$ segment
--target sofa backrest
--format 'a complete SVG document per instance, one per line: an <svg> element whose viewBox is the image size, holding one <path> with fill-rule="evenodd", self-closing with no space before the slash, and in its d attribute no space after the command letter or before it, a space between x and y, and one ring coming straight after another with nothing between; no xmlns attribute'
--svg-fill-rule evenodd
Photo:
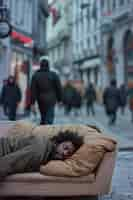
<svg viewBox="0 0 133 200"><path fill-rule="evenodd" d="M8 122L0 123L0 136L17 135L28 135L32 134L37 135L46 135L47 137L51 137L58 134L60 131L64 131L63 132L67 130L71 131L75 133L75 132L84 137L84 143L90 144L93 145L99 145L105 146L105 147L108 151L112 151L115 149L116 145L116 141L112 138L109 137L108 134L103 134L105 133L101 132L93 127L85 125L80 124L76 125L71 124L61 125L45 125L37 126L36 124L30 123L26 121L19 121L15 122Z"/></svg>
<svg viewBox="0 0 133 200"><path fill-rule="evenodd" d="M14 126L14 122L6 121L0 121L0 137L5 137L9 135L10 135L10 129Z"/></svg>

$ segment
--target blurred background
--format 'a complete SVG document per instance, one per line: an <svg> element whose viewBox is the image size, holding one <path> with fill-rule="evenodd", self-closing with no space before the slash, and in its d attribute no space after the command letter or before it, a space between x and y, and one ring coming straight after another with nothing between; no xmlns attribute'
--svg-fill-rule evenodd
<svg viewBox="0 0 133 200"><path fill-rule="evenodd" d="M0 84L1 92L5 80L8 79L9 75L13 75L17 84L19 85L22 95L21 101L18 106L18 118L25 115L29 105L30 85L32 75L40 68L39 63L39 56L48 55L50 64L50 69L56 72L60 77L64 93L62 105L57 106L57 113L55 121L59 120L59 116L67 117L68 123L74 117L73 122L79 119L86 123L91 123L95 121L103 126L107 126L111 130L131 132L133 119L133 90L133 23L133 5L132 0L66 0L6 0L0 0L0 23L5 19L12 28L9 35L0 39ZM108 116L104 94L107 88L110 88L112 79L116 81L116 88L122 99L117 107L116 112L117 117L116 124L114 122L115 130L107 121ZM76 89L74 98L72 98L70 107L66 104L66 99L70 97L70 91L67 96L66 89L72 89ZM1 108L1 119L6 119L3 113ZM111 99L114 94L109 92L110 94L108 98ZM92 90L88 90L91 84ZM120 90L122 86L122 91Z"/></svg>

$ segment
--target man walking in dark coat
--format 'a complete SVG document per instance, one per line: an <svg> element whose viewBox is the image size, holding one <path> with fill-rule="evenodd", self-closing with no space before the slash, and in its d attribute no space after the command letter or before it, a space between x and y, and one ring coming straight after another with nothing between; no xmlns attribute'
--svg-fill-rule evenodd
<svg viewBox="0 0 133 200"><path fill-rule="evenodd" d="M33 75L31 85L31 107L32 111L35 111L35 107L34 105L37 100L41 116L41 120L40 124L52 124L54 120L54 110L56 102L61 102L62 98L62 90L61 83L58 76L55 72L49 70L49 63L48 56L42 56L40 59L40 69Z"/></svg>
<svg viewBox="0 0 133 200"><path fill-rule="evenodd" d="M16 119L16 113L18 104L21 100L21 91L17 84L16 85L15 78L13 76L9 76L8 81L8 82L4 88L3 95L3 101L6 105L6 109L9 111L7 112L9 120L15 121Z"/></svg>
<svg viewBox="0 0 133 200"><path fill-rule="evenodd" d="M125 112L125 108L127 103L128 91L125 85L126 84L122 84L119 89L120 101L121 114L124 115Z"/></svg>
<svg viewBox="0 0 133 200"><path fill-rule="evenodd" d="M120 103L119 100L120 102L119 97L119 91L116 86L116 80L112 80L110 83L110 86L109 87L105 89L103 96L103 100L106 112L106 113L109 117L109 125L111 125L115 124L117 116L117 110Z"/></svg>

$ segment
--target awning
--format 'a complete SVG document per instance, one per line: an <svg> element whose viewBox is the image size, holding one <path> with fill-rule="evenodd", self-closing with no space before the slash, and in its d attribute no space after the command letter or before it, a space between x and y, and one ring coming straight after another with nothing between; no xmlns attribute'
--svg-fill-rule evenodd
<svg viewBox="0 0 133 200"><path fill-rule="evenodd" d="M99 66L101 61L100 62L100 58L94 58L89 60L88 60L83 63L80 67L81 69L94 68L97 66Z"/></svg>

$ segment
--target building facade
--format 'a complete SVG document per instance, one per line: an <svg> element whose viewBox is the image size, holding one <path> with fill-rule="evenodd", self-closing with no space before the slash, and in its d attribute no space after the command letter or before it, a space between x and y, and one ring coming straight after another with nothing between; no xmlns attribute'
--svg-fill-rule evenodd
<svg viewBox="0 0 133 200"><path fill-rule="evenodd" d="M14 75L18 84L21 89L22 93L22 100L20 106L20 112L24 110L26 102L27 89L29 88L31 74L32 70L33 58L38 55L40 55L40 49L46 48L46 19L48 15L48 2L40 0L11 0L13 1L7 0L3 0L3 5L5 5L9 8L10 14L10 22L12 26L12 32L10 36L4 42L2 39L1 43L4 43L3 51L5 52L4 56L1 60L2 55L0 58L1 65L0 67L2 74L1 80L8 77L10 75ZM37 49L36 54L34 54L34 47Z"/></svg>
<svg viewBox="0 0 133 200"><path fill-rule="evenodd" d="M9 50L10 38L5 38L7 39L0 39L0 90L3 83L3 78L4 80L7 76L9 70L8 67L9 61L8 63L9 59ZM6 2L3 0L1 0L0 3L0 7L3 7L4 6Z"/></svg>
<svg viewBox="0 0 133 200"><path fill-rule="evenodd" d="M94 83L96 87L100 86L101 82L101 74L100 67L101 69L100 50L100 46L101 42L100 35L100 7L99 9L100 4L99 1L93 0L73 0L72 3L73 10L72 25L73 29L72 30L72 35L73 57L73 66L77 72L77 76L79 71L80 78L84 81L85 86L87 86L89 82L90 82Z"/></svg>
<svg viewBox="0 0 133 200"><path fill-rule="evenodd" d="M55 0L49 5L50 9L50 15L48 19L47 28L47 35L48 53L50 58L50 62L51 66L55 71L61 75L62 82L66 79L70 79L72 74L71 72L72 68L72 57L71 38L71 25L70 21L71 17L71 13L70 9L72 8L71 5L71 0L64 1L60 0Z"/></svg>
<svg viewBox="0 0 133 200"><path fill-rule="evenodd" d="M103 64L102 68L103 74L103 86L105 87L113 77L117 80L118 86L124 83L128 86L133 86L133 4L132 0L100 0L101 6L101 26L103 50L103 55L102 60Z"/></svg>

